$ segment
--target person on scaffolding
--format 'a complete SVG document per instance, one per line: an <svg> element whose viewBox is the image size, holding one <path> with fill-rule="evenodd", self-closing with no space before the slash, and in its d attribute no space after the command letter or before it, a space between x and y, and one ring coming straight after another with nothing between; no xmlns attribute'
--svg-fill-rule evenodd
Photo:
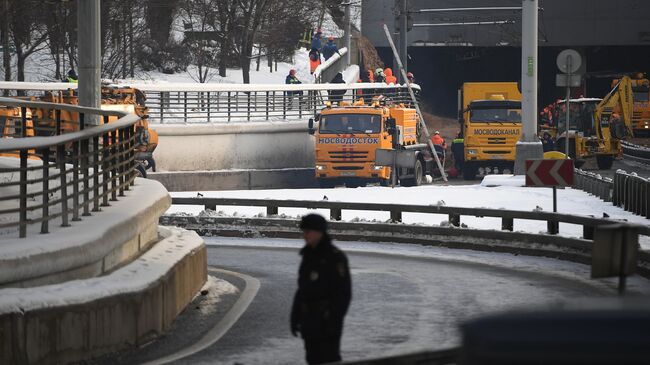
<svg viewBox="0 0 650 365"><path fill-rule="evenodd" d="M311 44L311 49L309 53L310 73L313 74L318 66L321 64L321 53L322 45L321 40L322 32L320 28L318 28L312 37Z"/></svg>

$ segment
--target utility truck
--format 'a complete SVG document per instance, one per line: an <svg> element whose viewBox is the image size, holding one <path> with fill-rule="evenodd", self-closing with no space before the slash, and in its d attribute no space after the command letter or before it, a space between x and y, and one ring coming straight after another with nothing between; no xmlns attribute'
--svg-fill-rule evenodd
<svg viewBox="0 0 650 365"><path fill-rule="evenodd" d="M464 179L471 180L476 178L479 168L488 168L513 171L515 159L515 147L521 136L522 129L521 112L521 95L516 82L470 82L464 83L458 94L458 119L464 140L464 161L462 172Z"/></svg>
<svg viewBox="0 0 650 365"><path fill-rule="evenodd" d="M392 177L403 186L416 186L422 183L426 174L433 174L436 163L427 144L419 143L419 121L416 109L399 104L383 105L378 101L374 101L368 106L362 99L351 105L344 102L338 106L326 105L314 119L309 119L309 133L315 136L315 176L321 187L332 187L343 184L349 187L359 187L371 183L390 184ZM394 163L380 162L382 156L389 155L394 152Z"/></svg>

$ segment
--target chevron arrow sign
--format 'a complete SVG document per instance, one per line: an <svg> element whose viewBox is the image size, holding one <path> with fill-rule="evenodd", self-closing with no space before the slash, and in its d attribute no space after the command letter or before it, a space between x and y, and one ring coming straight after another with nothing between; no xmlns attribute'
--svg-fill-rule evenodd
<svg viewBox="0 0 650 365"><path fill-rule="evenodd" d="M526 167L526 186L539 186L543 187L564 186L572 186L574 182L574 165L573 160L567 159L558 160L556 159L549 159L547 160L527 160L525 165Z"/></svg>

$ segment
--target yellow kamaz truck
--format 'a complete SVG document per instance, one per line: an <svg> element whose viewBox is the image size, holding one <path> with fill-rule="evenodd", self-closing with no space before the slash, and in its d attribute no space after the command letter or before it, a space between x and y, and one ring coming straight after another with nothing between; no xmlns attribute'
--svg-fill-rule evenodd
<svg viewBox="0 0 650 365"><path fill-rule="evenodd" d="M427 145L418 142L418 117L415 109L399 105L386 106L374 101L370 106L360 101L352 105L327 106L313 119L309 119L309 133L315 135L315 176L321 187L332 187L343 184L349 187L364 186L369 183L390 184L392 176L392 166L397 166L395 179L403 186L417 186L423 182L425 174L433 173L435 162ZM395 164L378 163L377 159L380 152L395 152Z"/></svg>
<svg viewBox="0 0 650 365"><path fill-rule="evenodd" d="M521 135L522 130L521 113L521 95L516 82L472 82L464 83L458 94L459 108L459 119L460 129L464 139L464 161L462 169L462 174L465 180L472 180L476 178L479 168L496 168L502 171L506 169L513 171L515 156L515 146Z"/></svg>

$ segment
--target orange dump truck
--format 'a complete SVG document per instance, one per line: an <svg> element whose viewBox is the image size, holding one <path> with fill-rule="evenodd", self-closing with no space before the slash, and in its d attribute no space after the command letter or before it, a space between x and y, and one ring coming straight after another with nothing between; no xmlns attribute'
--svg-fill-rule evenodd
<svg viewBox="0 0 650 365"><path fill-rule="evenodd" d="M351 187L363 186L369 183L380 183L387 186L391 181L392 166L396 166L396 179L404 186L420 185L424 180L424 175L431 172L435 163L427 145L418 142L418 117L415 109L401 105L383 106L376 102L371 105L365 105L362 100L353 105L327 106L316 116L317 126L311 118L308 131L315 136L315 177L322 187L331 187L342 184ZM392 163L378 161L394 152L396 156Z"/></svg>

